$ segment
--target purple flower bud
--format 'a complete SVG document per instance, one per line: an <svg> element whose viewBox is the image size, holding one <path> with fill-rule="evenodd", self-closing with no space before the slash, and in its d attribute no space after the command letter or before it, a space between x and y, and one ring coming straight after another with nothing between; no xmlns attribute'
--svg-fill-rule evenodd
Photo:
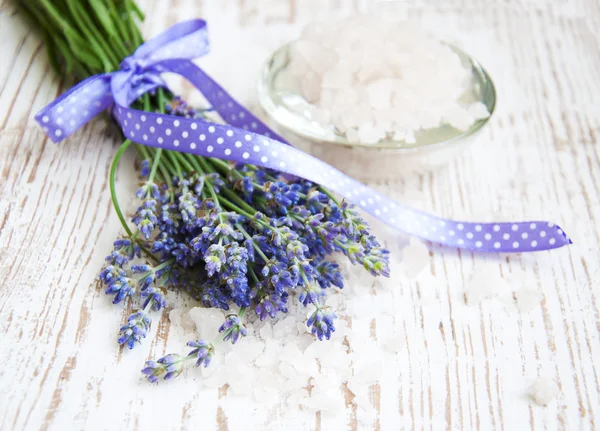
<svg viewBox="0 0 600 431"><path fill-rule="evenodd" d="M151 318L147 313L142 310L130 315L126 324L121 327L118 341L121 345L125 344L132 350L136 342L140 343L142 338L145 338L150 327L151 323Z"/></svg>
<svg viewBox="0 0 600 431"><path fill-rule="evenodd" d="M188 342L187 345L194 348L187 356L195 356L197 360L196 361L196 366L200 366L204 363L204 367L208 367L212 358L214 355L214 348L212 344L200 339L196 341Z"/></svg>

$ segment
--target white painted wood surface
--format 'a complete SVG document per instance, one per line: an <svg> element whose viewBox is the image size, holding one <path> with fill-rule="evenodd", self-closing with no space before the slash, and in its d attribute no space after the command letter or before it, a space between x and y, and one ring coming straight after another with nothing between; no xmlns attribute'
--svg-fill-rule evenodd
<svg viewBox="0 0 600 431"><path fill-rule="evenodd" d="M395 318L406 343L398 358L398 377L370 387L370 399L378 414L373 422L365 421L348 392L340 391L348 406L343 416L281 409L278 405L258 405L221 390L200 390L194 370L168 385L151 386L140 379L139 368L145 359L180 349L185 340L179 327L171 326L166 313L155 321L153 341L131 352L118 350L114 335L128 311L111 306L94 279L120 227L111 207L107 185L108 167L119 141L100 119L58 147L45 140L32 119L35 112L61 92L63 82L52 74L39 39L22 24L7 0L0 0L0 160L2 176L0 193L0 430L70 429L246 429L484 429L595 429L600 416L600 323L598 293L600 272L599 223L600 153L600 102L600 6L596 0L436 0L381 2L380 7L393 7L398 17L412 18L452 39L482 62L495 79L499 95L497 112L477 143L446 169L426 175L377 182L374 186L405 202L448 217L475 219L549 218L561 224L575 241L573 246L551 252L522 255L474 255L433 246L427 271L414 281L394 273L404 305ZM150 0L142 2L149 16L144 32L150 36L179 20L199 15L209 20L214 49L202 64L240 99L253 105L256 70L269 51L296 34L301 24L317 17L363 11L377 3L361 1L259 0L220 1ZM543 291L544 300L529 312L518 313L498 300L485 301L476 307L465 306L463 294L473 273L493 270L512 280L511 291L523 286ZM527 398L527 387L539 376L555 380L561 392L547 407L537 406ZM123 201L133 194L135 179L129 170L133 159L123 161L118 180ZM394 240L389 231L383 239Z"/></svg>

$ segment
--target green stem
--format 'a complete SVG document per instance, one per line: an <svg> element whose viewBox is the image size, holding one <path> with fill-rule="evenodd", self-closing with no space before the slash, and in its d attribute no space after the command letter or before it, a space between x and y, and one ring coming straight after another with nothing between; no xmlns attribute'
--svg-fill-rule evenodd
<svg viewBox="0 0 600 431"><path fill-rule="evenodd" d="M254 269L251 266L248 268L251 276L254 282L257 283L260 281L255 273Z"/></svg>
<svg viewBox="0 0 600 431"><path fill-rule="evenodd" d="M174 152L170 151L167 151L166 154L167 156L173 164L174 169L174 173L176 173L180 180L183 178L181 167L177 159L174 155Z"/></svg>
<svg viewBox="0 0 600 431"><path fill-rule="evenodd" d="M319 186L320 191L329 197L335 204L339 206L339 202L335 196L328 190L325 188L321 186Z"/></svg>
<svg viewBox="0 0 600 431"><path fill-rule="evenodd" d="M256 209L247 203L232 191L231 190L226 188L222 188L222 192L229 198L236 202L239 205L247 210L251 212L256 212Z"/></svg>
<svg viewBox="0 0 600 431"><path fill-rule="evenodd" d="M269 261L269 259L255 242L251 236L248 233L240 224L236 224L235 226L240 230L246 239L250 240L253 246L257 252L265 262L265 263Z"/></svg>
<svg viewBox="0 0 600 431"><path fill-rule="evenodd" d="M163 150L159 148L156 152L154 156L153 162L150 174L149 175L148 183L152 183L159 165L161 155Z"/></svg>
<svg viewBox="0 0 600 431"><path fill-rule="evenodd" d="M245 216L251 219L251 218L255 217L253 215L247 212L223 197L219 196L218 198L220 203L229 208L239 213L240 214Z"/></svg>
<svg viewBox="0 0 600 431"><path fill-rule="evenodd" d="M119 162L124 153L131 144L132 143L130 140L126 140L120 147L115 155L111 166L110 173L110 178L109 180L111 197L113 204L114 208L121 223L124 229L130 238L132 238L133 234L127 224L117 200L115 185L116 170Z"/></svg>
<svg viewBox="0 0 600 431"><path fill-rule="evenodd" d="M114 70L113 62L108 58L103 49L99 46L99 42L95 40L88 28L88 23L85 22L85 17L83 17L78 9L78 3L71 0L67 0L67 6L75 19L76 24L79 28L87 42L94 52L100 59L103 65L104 72L109 72Z"/></svg>
<svg viewBox="0 0 600 431"><path fill-rule="evenodd" d="M113 0L107 0L108 5L110 13L115 23L119 33L118 39L125 41L128 39L128 35L127 30L118 10Z"/></svg>
<svg viewBox="0 0 600 431"><path fill-rule="evenodd" d="M148 257L156 262L157 260L148 249L143 246L137 238L139 231L133 233L127 224L118 202L115 185L116 171L119 162L124 153L132 143L130 140L126 140L120 147L115 155L115 156L111 165L109 177L109 182L111 197L114 209L124 229L131 240L137 242L140 247Z"/></svg>
<svg viewBox="0 0 600 431"><path fill-rule="evenodd" d="M188 153L184 153L186 154L184 155L189 162L193 165L197 173L198 172L200 174L204 174L204 171L200 165L199 162L196 157Z"/></svg>
<svg viewBox="0 0 600 431"><path fill-rule="evenodd" d="M194 170L193 166L190 163L183 155L182 153L175 151L171 152L173 155L178 161L180 163L190 172Z"/></svg>

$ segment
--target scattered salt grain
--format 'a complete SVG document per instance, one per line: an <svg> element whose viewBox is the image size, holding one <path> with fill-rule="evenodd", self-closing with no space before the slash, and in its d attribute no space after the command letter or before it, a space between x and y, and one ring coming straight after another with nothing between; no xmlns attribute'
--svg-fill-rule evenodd
<svg viewBox="0 0 600 431"><path fill-rule="evenodd" d="M514 295L517 302L517 307L521 313L526 313L532 310L538 306L543 299L543 294L539 291L535 289L527 288L522 288L516 291Z"/></svg>
<svg viewBox="0 0 600 431"><path fill-rule="evenodd" d="M470 104L468 108L469 114L476 120L488 118L490 114L487 108L483 103L479 102L475 102L471 104Z"/></svg>
<svg viewBox="0 0 600 431"><path fill-rule="evenodd" d="M409 245L403 249L402 263L405 275L412 279L417 277L429 263L430 258L428 249L424 243L413 237L410 241Z"/></svg>
<svg viewBox="0 0 600 431"><path fill-rule="evenodd" d="M194 307L189 312L189 316L196 326L196 331L199 337L210 341L218 331L219 327L223 324L225 317L224 313L220 309L210 308Z"/></svg>
<svg viewBox="0 0 600 431"><path fill-rule="evenodd" d="M349 275L343 292L329 295L326 305L334 307L340 317L336 322L336 330L329 341L319 341L307 331L306 320L314 311L309 307L305 307L293 296L288 303L289 313L276 321L269 320L261 322L248 312L246 323L249 334L233 346L229 343L219 342L210 366L200 368L200 384L207 388L214 389L229 384L231 396L244 397L257 403L273 405L282 403L289 408L320 411L324 414L338 414L347 408L343 388L346 383L355 396L354 402L358 407L358 423L370 423L377 414L369 397L370 385L380 382L395 369L399 370L395 362L402 353L404 337L399 324L402 320L392 317L398 312L394 296L397 286L387 289L373 288L375 278L360 268L340 262L342 271ZM217 309L192 308L189 312L174 311L171 318L195 328L198 337L213 340L227 313ZM373 316L377 316L376 340L371 335ZM352 317L350 330L348 317Z"/></svg>
<svg viewBox="0 0 600 431"><path fill-rule="evenodd" d="M532 400L534 400L538 405L545 406L555 399L559 392L558 385L552 380L544 378L538 378L534 383L529 389L528 394Z"/></svg>
<svg viewBox="0 0 600 431"><path fill-rule="evenodd" d="M458 55L448 46L410 23L391 23L364 16L354 16L336 23L312 24L306 27L291 51L290 73L299 81L300 91L306 100L320 111L313 119L328 124L333 123L338 131L345 134L349 141L375 144L386 139L401 140L408 144L416 143L416 132L448 124L461 131L468 129L475 121L490 116L486 106L479 102L469 102L473 97L471 66L462 62Z"/></svg>
<svg viewBox="0 0 600 431"><path fill-rule="evenodd" d="M195 328L195 323L190 317L189 313L185 310L180 308L173 308L169 313L169 320L173 327L181 327L184 331L189 332L193 332Z"/></svg>
<svg viewBox="0 0 600 431"><path fill-rule="evenodd" d="M495 297L500 294L510 292L510 285L504 280L496 269L486 267L475 271L471 276L468 287L464 295L466 304L470 306L475 306L482 302L483 300Z"/></svg>

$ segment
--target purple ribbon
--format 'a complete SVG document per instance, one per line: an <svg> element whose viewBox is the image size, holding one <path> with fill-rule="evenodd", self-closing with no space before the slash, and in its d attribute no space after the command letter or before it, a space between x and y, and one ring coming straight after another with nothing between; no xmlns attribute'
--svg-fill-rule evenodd
<svg viewBox="0 0 600 431"><path fill-rule="evenodd" d="M155 38L141 45L134 54L123 61L120 70L91 77L76 85L38 113L35 118L53 142L61 141L104 110L113 105L113 115L127 138L144 145L261 166L306 179L323 185L389 225L408 234L439 244L476 251L518 252L547 250L571 244L571 240L557 225L543 221L534 221L510 223L479 223L452 221L406 207L351 178L320 160L294 148L233 99L228 93L190 60L207 54L209 47L205 20L192 20L177 24ZM144 93L166 85L160 77L163 72L176 73L188 79L205 97L228 125L221 125L198 119L190 119L132 109L128 106Z"/></svg>

